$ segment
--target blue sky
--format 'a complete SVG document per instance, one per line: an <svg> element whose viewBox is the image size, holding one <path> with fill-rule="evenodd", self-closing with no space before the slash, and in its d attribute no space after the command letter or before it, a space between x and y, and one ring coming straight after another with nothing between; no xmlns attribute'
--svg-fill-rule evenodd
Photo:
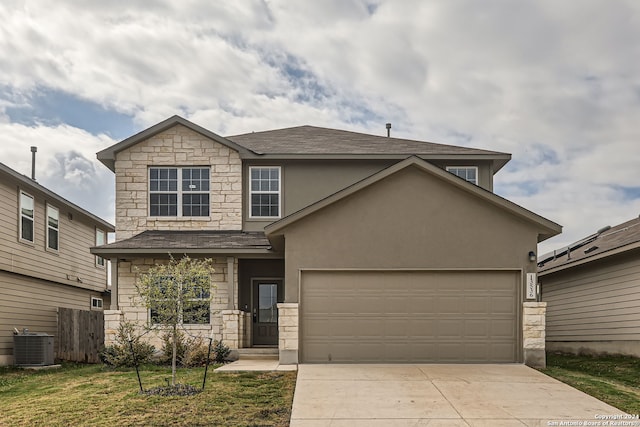
<svg viewBox="0 0 640 427"><path fill-rule="evenodd" d="M61 0L45 7L41 1L5 0L0 3L0 162L28 175L31 145L38 146L38 182L108 220L113 221L113 175L95 159L95 153L176 113L222 135L309 124L384 135L386 122L393 122L393 136L513 153L513 160L495 176L495 192L564 226L564 234L540 245L540 253L571 243L603 227L628 220L640 214L640 184L637 179L640 131L640 5L637 1L603 0L530 1L330 0L323 1L245 0L230 2L187 0L181 2L132 0L115 7L104 1Z"/></svg>

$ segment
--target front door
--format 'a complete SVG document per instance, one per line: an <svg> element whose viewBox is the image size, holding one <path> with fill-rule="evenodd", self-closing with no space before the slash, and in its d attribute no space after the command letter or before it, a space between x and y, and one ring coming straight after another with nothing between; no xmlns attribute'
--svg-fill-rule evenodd
<svg viewBox="0 0 640 427"><path fill-rule="evenodd" d="M278 346L278 318L277 303L282 301L282 280L261 279L253 281L252 289L253 293L252 303L253 331L253 345L264 346Z"/></svg>

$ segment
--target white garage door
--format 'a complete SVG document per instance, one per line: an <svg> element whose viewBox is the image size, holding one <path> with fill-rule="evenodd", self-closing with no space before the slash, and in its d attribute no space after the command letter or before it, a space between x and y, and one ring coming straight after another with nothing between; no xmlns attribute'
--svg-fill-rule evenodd
<svg viewBox="0 0 640 427"><path fill-rule="evenodd" d="M301 360L307 363L379 363L390 362L483 363L516 362L518 358L518 311L520 273L511 271L306 271L302 275L300 302L301 330Z"/></svg>

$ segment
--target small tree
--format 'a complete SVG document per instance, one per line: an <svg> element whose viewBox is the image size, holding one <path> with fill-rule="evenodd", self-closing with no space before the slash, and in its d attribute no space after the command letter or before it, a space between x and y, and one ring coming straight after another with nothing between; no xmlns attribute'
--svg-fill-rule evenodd
<svg viewBox="0 0 640 427"><path fill-rule="evenodd" d="M202 323L209 323L210 317L210 304L213 287L211 283L211 275L214 271L211 259L204 259L194 260L185 255L179 261L170 256L169 264L162 264L151 267L147 272L139 274L135 286L137 295L145 307L150 310L150 317L147 328L164 328L170 336L172 347L172 386L175 386L176 373L177 344L179 337L178 327L183 323L195 324Z"/></svg>

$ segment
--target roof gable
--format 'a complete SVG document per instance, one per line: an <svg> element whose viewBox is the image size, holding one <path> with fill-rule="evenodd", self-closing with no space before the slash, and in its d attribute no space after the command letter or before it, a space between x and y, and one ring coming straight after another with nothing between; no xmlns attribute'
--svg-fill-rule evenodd
<svg viewBox="0 0 640 427"><path fill-rule="evenodd" d="M115 159L118 152L125 150L137 144L177 125L181 125L208 138L242 154L249 154L249 150L196 124L176 115L175 115L155 125L97 153L97 158L111 170L115 172Z"/></svg>
<svg viewBox="0 0 640 427"><path fill-rule="evenodd" d="M480 187L470 183L415 156L412 156L350 186L328 197L310 205L284 218L265 227L265 233L270 237L282 235L284 230L290 225L312 214L386 178L406 168L415 167L433 176L459 188L470 194L507 211L536 226L539 230L538 242L545 240L561 232L561 226L495 194Z"/></svg>

